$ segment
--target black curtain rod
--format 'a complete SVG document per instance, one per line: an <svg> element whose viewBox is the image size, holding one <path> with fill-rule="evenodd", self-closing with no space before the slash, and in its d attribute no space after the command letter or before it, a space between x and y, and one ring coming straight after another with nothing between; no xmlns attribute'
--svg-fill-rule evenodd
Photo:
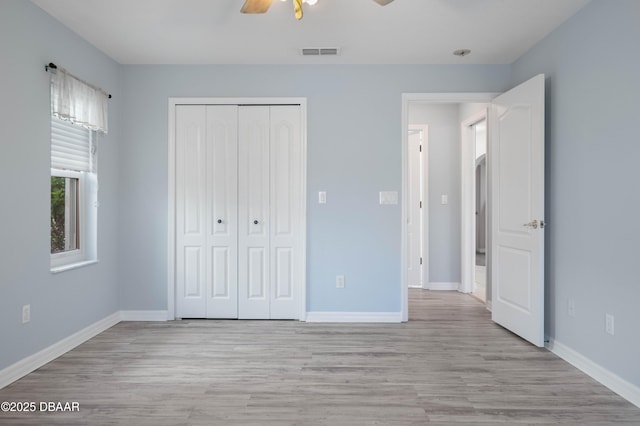
<svg viewBox="0 0 640 426"><path fill-rule="evenodd" d="M50 68L51 69L57 69L57 65L51 62L49 64L45 65L45 71L48 72ZM112 95L110 94L108 94L108 98L111 99L112 97Z"/></svg>

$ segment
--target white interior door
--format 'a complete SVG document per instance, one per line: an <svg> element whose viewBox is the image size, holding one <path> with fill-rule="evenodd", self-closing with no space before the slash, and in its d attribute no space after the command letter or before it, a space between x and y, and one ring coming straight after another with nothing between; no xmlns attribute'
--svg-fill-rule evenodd
<svg viewBox="0 0 640 426"><path fill-rule="evenodd" d="M237 168L238 156L238 107L233 105L208 105L206 109L207 133L206 131L207 149L206 159L207 165L207 208L206 212L207 226L207 287L206 318L238 318L238 279L237 275L238 243L237 233L238 225L237 208L238 186Z"/></svg>
<svg viewBox="0 0 640 426"><path fill-rule="evenodd" d="M207 181L206 148L206 115L204 106L181 105L176 107L176 318L201 318L206 316L206 282L207 272L206 265L207 221L207 196L206 185Z"/></svg>
<svg viewBox="0 0 640 426"><path fill-rule="evenodd" d="M539 75L500 96L493 101L493 122L491 144L492 191L491 195L492 211L492 260L493 302L492 317L494 321L538 346L544 346L544 121L544 75Z"/></svg>
<svg viewBox="0 0 640 426"><path fill-rule="evenodd" d="M296 283L301 279L302 249L300 245L301 219L302 182L301 109L297 106L270 106L270 166L270 257L271 261L270 274L271 289L270 302L270 319L298 319L298 311L296 289L300 287Z"/></svg>
<svg viewBox="0 0 640 426"><path fill-rule="evenodd" d="M407 230L408 230L407 240L408 244L408 283L409 287L423 288L422 275L422 222L421 218L422 202L422 190L421 181L422 177L421 168L422 140L421 129L414 128L410 128L408 140L409 141L408 152L408 183L409 201Z"/></svg>
<svg viewBox="0 0 640 426"><path fill-rule="evenodd" d="M238 227L239 261L238 280L239 278L238 319L270 319L270 313L270 223L270 175L269 171L270 155L270 106L239 106L239 166L238 170L239 198Z"/></svg>

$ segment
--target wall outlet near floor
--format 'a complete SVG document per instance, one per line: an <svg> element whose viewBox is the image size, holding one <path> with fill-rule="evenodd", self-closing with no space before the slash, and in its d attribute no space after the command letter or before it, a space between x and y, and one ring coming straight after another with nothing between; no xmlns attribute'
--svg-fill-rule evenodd
<svg viewBox="0 0 640 426"><path fill-rule="evenodd" d="M614 335L614 316L610 314L605 314L605 332L611 335Z"/></svg>
<svg viewBox="0 0 640 426"><path fill-rule="evenodd" d="M28 305L23 305L22 310L22 323L24 324L30 322L30 304L26 304Z"/></svg>
<svg viewBox="0 0 640 426"><path fill-rule="evenodd" d="M575 317L576 315L576 313L575 300L571 299L569 299L567 303L567 314L571 317Z"/></svg>
<svg viewBox="0 0 640 426"><path fill-rule="evenodd" d="M345 279L344 275L339 275L337 276L336 277L336 288L344 288L345 286Z"/></svg>

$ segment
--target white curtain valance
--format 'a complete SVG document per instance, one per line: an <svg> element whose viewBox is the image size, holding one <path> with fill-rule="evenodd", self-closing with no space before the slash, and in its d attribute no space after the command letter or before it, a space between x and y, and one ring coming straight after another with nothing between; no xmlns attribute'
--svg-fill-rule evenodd
<svg viewBox="0 0 640 426"><path fill-rule="evenodd" d="M108 132L108 94L103 90L87 83L75 77L62 68L57 66L57 69L50 69L51 75L51 105L52 115L60 119L69 121L95 131Z"/></svg>

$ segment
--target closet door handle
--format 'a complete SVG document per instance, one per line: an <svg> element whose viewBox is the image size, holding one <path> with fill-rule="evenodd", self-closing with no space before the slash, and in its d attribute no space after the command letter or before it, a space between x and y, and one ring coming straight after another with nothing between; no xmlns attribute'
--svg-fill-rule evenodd
<svg viewBox="0 0 640 426"><path fill-rule="evenodd" d="M257 225L259 223L258 220L254 220L253 223L255 225Z"/></svg>
<svg viewBox="0 0 640 426"><path fill-rule="evenodd" d="M222 222L222 219L218 219L217 222L219 224L223 223Z"/></svg>

